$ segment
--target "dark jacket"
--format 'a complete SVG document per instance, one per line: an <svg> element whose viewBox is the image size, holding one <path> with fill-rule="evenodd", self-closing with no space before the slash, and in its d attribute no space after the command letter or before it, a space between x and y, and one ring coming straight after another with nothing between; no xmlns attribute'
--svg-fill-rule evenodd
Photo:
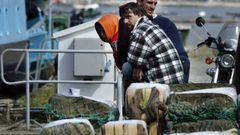
<svg viewBox="0 0 240 135"><path fill-rule="evenodd" d="M118 56L117 64L122 65L127 61L128 47L129 47L130 39L130 35L131 31L124 23L122 18L120 18L119 23L119 29L118 40L117 44Z"/></svg>

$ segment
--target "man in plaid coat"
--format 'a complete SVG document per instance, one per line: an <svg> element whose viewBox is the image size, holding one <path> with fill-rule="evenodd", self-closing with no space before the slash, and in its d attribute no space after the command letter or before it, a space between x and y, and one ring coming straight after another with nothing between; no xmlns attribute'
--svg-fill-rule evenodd
<svg viewBox="0 0 240 135"><path fill-rule="evenodd" d="M150 82L162 83L167 84L179 83L183 83L183 67L176 49L171 41L159 26L152 23L152 21L147 17L145 12L143 8L136 3L131 2L120 6L119 10L120 16L124 19L124 23L132 30L130 40L130 44L128 53L128 57L127 59L133 68L142 69L137 73L133 73L133 78L140 80L144 79Z"/></svg>

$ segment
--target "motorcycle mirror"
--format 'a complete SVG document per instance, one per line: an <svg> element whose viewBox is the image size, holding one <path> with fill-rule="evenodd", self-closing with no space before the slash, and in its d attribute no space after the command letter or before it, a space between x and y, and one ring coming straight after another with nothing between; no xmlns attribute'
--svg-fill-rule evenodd
<svg viewBox="0 0 240 135"><path fill-rule="evenodd" d="M204 18L200 17L198 17L195 22L197 26L201 27L204 26L205 22Z"/></svg>

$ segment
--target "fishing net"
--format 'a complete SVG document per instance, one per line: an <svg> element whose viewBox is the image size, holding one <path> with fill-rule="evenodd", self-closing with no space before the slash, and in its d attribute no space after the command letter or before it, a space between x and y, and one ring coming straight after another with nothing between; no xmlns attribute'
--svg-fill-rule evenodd
<svg viewBox="0 0 240 135"><path fill-rule="evenodd" d="M50 97L49 103L45 105L45 111L48 117L49 121L70 118L87 118L91 123L96 130L97 130L104 124L109 121L115 120L119 118L119 114L118 110L115 105L102 102L84 97L67 97L56 95L51 98Z"/></svg>
<svg viewBox="0 0 240 135"><path fill-rule="evenodd" d="M238 129L237 116L237 97L236 90L231 85L225 84L175 84L170 86L172 93L169 97L167 102L168 110L166 118L168 122L167 125L167 129L163 132L174 133L185 133L205 131L223 131L231 129Z"/></svg>
<svg viewBox="0 0 240 135"><path fill-rule="evenodd" d="M222 119L236 121L236 113L237 107L233 100L233 99L228 96L223 94L211 93L200 93L198 94L175 94L171 95L169 99L168 110L168 115L169 119L175 123L186 122L209 119Z"/></svg>
<svg viewBox="0 0 240 135"><path fill-rule="evenodd" d="M176 133L189 133L193 132L208 131L225 131L231 129L236 129L238 126L236 122L228 120L198 120L194 122L186 122L178 123L168 122L167 126L167 130L165 130L165 133L171 133L169 134Z"/></svg>

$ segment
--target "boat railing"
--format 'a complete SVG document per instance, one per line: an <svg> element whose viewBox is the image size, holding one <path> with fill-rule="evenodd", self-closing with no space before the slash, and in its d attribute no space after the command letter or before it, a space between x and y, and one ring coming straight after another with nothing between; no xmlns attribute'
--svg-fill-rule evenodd
<svg viewBox="0 0 240 135"><path fill-rule="evenodd" d="M60 50L42 49L6 49L2 51L1 56L0 67L1 65L1 78L3 82L9 85L25 84L26 92L26 127L28 131L30 128L30 120L31 122L30 113L30 84L35 83L70 83L89 84L114 84L116 89L117 89L117 106L119 110L120 114L119 120L123 118L122 112L123 100L123 95L122 78L122 74L119 72L113 81L100 81L72 80L58 80L60 79L54 80L42 80L38 79L30 80L30 66L29 53L85 53L89 54L104 53L112 53L112 51L94 50L69 50L71 49L65 50ZM7 81L4 77L4 55L8 52L24 52L26 57L25 68L25 80L11 82ZM117 72L115 67L113 72Z"/></svg>

